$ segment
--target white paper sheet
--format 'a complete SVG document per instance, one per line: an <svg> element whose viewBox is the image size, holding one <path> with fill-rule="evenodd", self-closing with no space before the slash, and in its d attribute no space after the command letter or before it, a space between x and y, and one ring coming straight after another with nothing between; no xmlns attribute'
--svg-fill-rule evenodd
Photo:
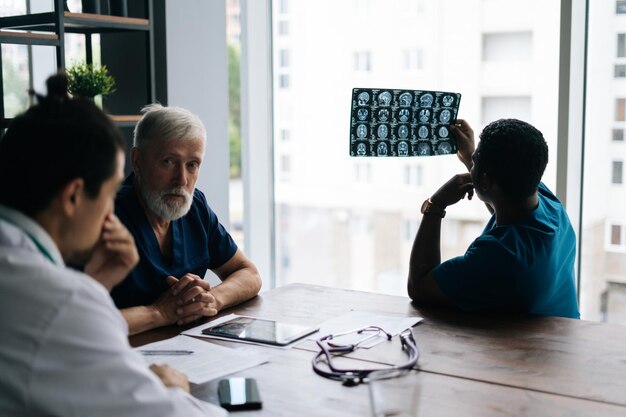
<svg viewBox="0 0 626 417"><path fill-rule="evenodd" d="M357 330L369 326L376 326L380 327L393 336L395 336L404 330L413 326L424 319L421 317L398 317L382 315L363 311L352 311L343 315L336 317L325 322L320 326L320 331L313 337L308 337L311 341L330 334L338 334L354 330L356 330L348 335L333 337L333 343L346 345L349 344L354 344L373 334L372 332L365 332L361 334L356 333ZM369 339L358 346L362 348L370 348L386 340L386 336L381 333L377 336Z"/></svg>
<svg viewBox="0 0 626 417"><path fill-rule="evenodd" d="M198 384L222 377L245 369L259 365L268 361L266 357L256 353L240 351L182 335L135 348L137 352L146 351L190 351L194 353L181 355L159 354L143 355L144 360L148 363L169 364L187 375L190 382Z"/></svg>

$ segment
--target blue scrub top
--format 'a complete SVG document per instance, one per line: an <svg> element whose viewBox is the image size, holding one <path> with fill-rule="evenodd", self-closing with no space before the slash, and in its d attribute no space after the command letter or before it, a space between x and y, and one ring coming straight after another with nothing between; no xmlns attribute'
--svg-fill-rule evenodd
<svg viewBox="0 0 626 417"><path fill-rule="evenodd" d="M170 275L179 278L188 272L203 277L208 269L214 269L221 266L233 257L238 248L229 234L219 222L217 216L208 205L204 194L196 189L193 196L193 202L189 212L181 218L171 222L172 234L172 256L170 261L161 254L156 236L137 197L133 184L135 174L131 174L125 181L117 195L115 203L116 214L134 237L140 259L138 264L122 283L114 288L111 295L118 308L153 304L160 295L169 288L165 278Z"/></svg>
<svg viewBox="0 0 626 417"><path fill-rule="evenodd" d="M575 233L561 202L541 183L538 190L539 202L537 209L517 224L498 226L493 215L483 232L470 246L464 256L453 258L437 266L432 272L440 290L456 305L464 311L503 311L528 313L547 316L580 317L578 308L574 276L574 264L576 249Z"/></svg>

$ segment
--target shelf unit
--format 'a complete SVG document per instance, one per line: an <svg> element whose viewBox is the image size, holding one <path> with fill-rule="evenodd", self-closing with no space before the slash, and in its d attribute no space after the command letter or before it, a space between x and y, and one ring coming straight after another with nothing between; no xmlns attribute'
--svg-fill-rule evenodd
<svg viewBox="0 0 626 417"><path fill-rule="evenodd" d="M50 12L4 17L0 18L0 44L14 44L51 46L55 48L57 69L65 69L65 33L83 34L85 36L86 54L85 60L88 64L93 62L92 34L145 33L145 73L136 77L145 81L145 98L133 98L137 103L137 110L145 104L154 102L156 98L155 87L155 61L154 56L155 48L153 20L153 0L144 0L144 11L147 18L125 17L108 15L75 13L64 11L64 0L54 0L54 11ZM109 110L105 103L105 108L112 113L111 117L119 127L132 127L139 120L140 116L135 114L115 114L115 106ZM5 118L3 82L2 77L2 60L0 56L0 131L1 133L11 120ZM119 88L114 94L122 93ZM110 72L113 76L117 79L116 73ZM127 72L120 69L120 73Z"/></svg>

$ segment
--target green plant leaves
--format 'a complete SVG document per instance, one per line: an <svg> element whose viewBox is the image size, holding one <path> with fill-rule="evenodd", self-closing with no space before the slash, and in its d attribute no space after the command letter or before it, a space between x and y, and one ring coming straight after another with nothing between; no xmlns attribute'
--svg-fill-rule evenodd
<svg viewBox="0 0 626 417"><path fill-rule="evenodd" d="M97 95L106 95L115 92L115 80L109 73L105 65L95 69L92 64L81 63L66 69L68 80L68 89L71 94L75 96L81 96L93 98Z"/></svg>

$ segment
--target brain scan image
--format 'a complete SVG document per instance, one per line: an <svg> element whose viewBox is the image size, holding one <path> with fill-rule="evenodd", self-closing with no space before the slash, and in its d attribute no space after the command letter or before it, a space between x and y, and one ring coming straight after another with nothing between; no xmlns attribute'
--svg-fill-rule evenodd
<svg viewBox="0 0 626 417"><path fill-rule="evenodd" d="M354 157L413 157L455 154L457 150L456 138L451 131L451 125L459 114L459 107L461 100L461 93L427 90L417 90L380 88L353 88L351 99L350 136L350 155ZM319 134L325 134L324 123L319 121Z"/></svg>
<svg viewBox="0 0 626 417"><path fill-rule="evenodd" d="M378 156L387 156L388 151L388 147L386 143L384 142L382 142L378 144L377 151Z"/></svg>
<svg viewBox="0 0 626 417"><path fill-rule="evenodd" d="M400 95L399 99L399 103L400 107L408 107L411 105L412 101L413 98L411 94L407 92Z"/></svg>
<svg viewBox="0 0 626 417"><path fill-rule="evenodd" d="M408 156L408 145L406 142L402 141L398 143L398 155L401 156Z"/></svg>
<svg viewBox="0 0 626 417"><path fill-rule="evenodd" d="M410 116L410 111L407 109L401 109L398 114L400 122L406 122L409 120Z"/></svg>
<svg viewBox="0 0 626 417"><path fill-rule="evenodd" d="M387 138L388 134L388 129L387 125L380 125L377 130L377 134L379 138L383 139Z"/></svg>
<svg viewBox="0 0 626 417"><path fill-rule="evenodd" d="M403 139L407 138L409 134L409 128L405 125L401 125L398 129L398 136Z"/></svg>
<svg viewBox="0 0 626 417"><path fill-rule="evenodd" d="M364 106L368 104L370 98L369 93L365 92L361 92L358 96L358 100L357 98L358 104L360 106Z"/></svg>
<svg viewBox="0 0 626 417"><path fill-rule="evenodd" d="M433 96L429 93L427 94L425 94L420 97L420 106L423 107L431 107L433 102Z"/></svg>
<svg viewBox="0 0 626 417"><path fill-rule="evenodd" d="M439 116L439 119L441 123L448 123L450 120L451 114L449 110L446 109L442 111Z"/></svg>
<svg viewBox="0 0 626 417"><path fill-rule="evenodd" d="M383 91L385 92L380 93L378 97L378 104L383 107L388 107L391 103L392 96L390 95L392 94L387 91Z"/></svg>
<svg viewBox="0 0 626 417"><path fill-rule="evenodd" d="M444 97L443 95L442 101L443 105L447 107L451 106L454 101L454 98L450 95L445 95Z"/></svg>
<svg viewBox="0 0 626 417"><path fill-rule="evenodd" d="M357 127L357 129L356 134L359 139L363 139L366 138L367 134L367 126L364 124L359 124Z"/></svg>
<svg viewBox="0 0 626 417"><path fill-rule="evenodd" d="M426 143L420 143L418 146L418 153L421 157L422 156L430 155L430 146Z"/></svg>
<svg viewBox="0 0 626 417"><path fill-rule="evenodd" d="M447 142L442 142L438 144L438 150L439 154L450 154L452 150L452 146Z"/></svg>

